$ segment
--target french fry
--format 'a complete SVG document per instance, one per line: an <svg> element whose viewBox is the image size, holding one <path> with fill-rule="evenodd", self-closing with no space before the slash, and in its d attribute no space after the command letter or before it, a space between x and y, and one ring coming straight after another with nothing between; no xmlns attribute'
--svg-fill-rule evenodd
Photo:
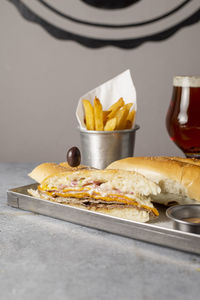
<svg viewBox="0 0 200 300"><path fill-rule="evenodd" d="M131 110L133 111L130 111L128 116L127 119L128 121L129 119L132 123L134 120L135 114L135 110Z"/></svg>
<svg viewBox="0 0 200 300"><path fill-rule="evenodd" d="M125 129L131 129L132 127L132 122L130 120L126 120L126 125Z"/></svg>
<svg viewBox="0 0 200 300"><path fill-rule="evenodd" d="M99 99L96 97L95 96L94 103L94 114L95 126L95 130L99 131L103 131L104 130L103 119L103 113L102 106Z"/></svg>
<svg viewBox="0 0 200 300"><path fill-rule="evenodd" d="M134 122L135 116L136 111L134 110L131 111L130 110L127 118L126 123L125 129L126 128L127 129L131 129Z"/></svg>
<svg viewBox="0 0 200 300"><path fill-rule="evenodd" d="M82 101L85 113L85 118L86 126L87 130L93 130L95 129L94 114L94 110L92 105L89 100L83 99Z"/></svg>
<svg viewBox="0 0 200 300"><path fill-rule="evenodd" d="M127 103L129 104L124 105L124 109L125 111L119 125L119 129L121 130L126 128L126 123L127 119L130 109L133 104L134 103Z"/></svg>
<svg viewBox="0 0 200 300"><path fill-rule="evenodd" d="M124 101L122 97L119 99L119 100L109 107L111 108L107 109L110 111L116 110L118 108L122 107L124 105Z"/></svg>
<svg viewBox="0 0 200 300"><path fill-rule="evenodd" d="M104 127L107 121L108 114L111 112L108 111L103 111L103 121Z"/></svg>
<svg viewBox="0 0 200 300"><path fill-rule="evenodd" d="M118 110L124 105L124 101L123 98L121 98L111 106L108 110L110 112L108 116L108 120L114 118Z"/></svg>
<svg viewBox="0 0 200 300"><path fill-rule="evenodd" d="M124 106L119 110L117 111L116 115L117 123L116 128L117 130L121 130L121 126L124 119L124 117L126 113L126 107Z"/></svg>
<svg viewBox="0 0 200 300"><path fill-rule="evenodd" d="M104 131L111 131L115 130L116 125L117 123L117 119L115 118L111 118L113 119L108 120L105 125L104 127Z"/></svg>
<svg viewBox="0 0 200 300"><path fill-rule="evenodd" d="M128 103L125 105L128 111L129 112L133 104L132 102L130 103Z"/></svg>

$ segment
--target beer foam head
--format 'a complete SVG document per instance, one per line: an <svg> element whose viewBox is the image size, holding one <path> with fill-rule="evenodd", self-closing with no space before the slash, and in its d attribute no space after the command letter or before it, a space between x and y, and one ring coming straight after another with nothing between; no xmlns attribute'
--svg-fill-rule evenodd
<svg viewBox="0 0 200 300"><path fill-rule="evenodd" d="M187 87L200 87L200 76L175 76L173 80L173 84L174 86Z"/></svg>

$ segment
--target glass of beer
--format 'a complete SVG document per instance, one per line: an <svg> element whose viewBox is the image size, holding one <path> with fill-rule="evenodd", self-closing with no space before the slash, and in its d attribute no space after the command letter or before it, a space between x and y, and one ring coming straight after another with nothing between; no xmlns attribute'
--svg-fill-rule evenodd
<svg viewBox="0 0 200 300"><path fill-rule="evenodd" d="M171 102L168 111L166 119L166 124L167 130L171 139L184 153L186 157L193 158L200 158L200 77L194 76L176 76L173 80L173 90Z"/></svg>

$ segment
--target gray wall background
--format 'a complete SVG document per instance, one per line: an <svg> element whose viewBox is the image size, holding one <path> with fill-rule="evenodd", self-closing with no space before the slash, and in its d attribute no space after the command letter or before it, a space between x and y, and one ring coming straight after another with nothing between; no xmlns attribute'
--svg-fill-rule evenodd
<svg viewBox="0 0 200 300"><path fill-rule="evenodd" d="M114 47L92 50L79 45L74 42L64 41L59 41L53 38L38 26L24 20L10 3L6 1L0 1L0 39L1 43L0 50L0 162L10 161L14 162L61 161L65 160L66 152L68 148L74 145L79 145L79 134L76 128L77 124L75 113L77 102L80 96L109 79L129 68L136 86L138 107L137 122L141 127L136 136L135 156L154 155L182 155L181 151L170 141L165 126L165 118L172 92L172 81L174 75L200 75L200 41L199 37L200 27L199 23L181 30L171 38L159 43L147 43L137 49L129 50L122 50Z"/></svg>

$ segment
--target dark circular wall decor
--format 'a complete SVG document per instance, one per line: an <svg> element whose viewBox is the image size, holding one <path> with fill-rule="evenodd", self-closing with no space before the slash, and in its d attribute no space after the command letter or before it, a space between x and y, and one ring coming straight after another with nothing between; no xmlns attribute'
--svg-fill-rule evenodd
<svg viewBox="0 0 200 300"><path fill-rule="evenodd" d="M139 0L80 0L86 3L95 7L106 9L115 9L124 8L131 5L136 2L141 1Z"/></svg>
<svg viewBox="0 0 200 300"><path fill-rule="evenodd" d="M72 40L91 48L98 48L106 46L114 46L126 49L132 49L137 47L146 42L158 42L168 38L184 27L197 23L200 19L200 9L199 0L175 0L173 1L159 0L70 0L6 0L12 3L26 20L35 23L39 25L55 38L62 40Z"/></svg>

